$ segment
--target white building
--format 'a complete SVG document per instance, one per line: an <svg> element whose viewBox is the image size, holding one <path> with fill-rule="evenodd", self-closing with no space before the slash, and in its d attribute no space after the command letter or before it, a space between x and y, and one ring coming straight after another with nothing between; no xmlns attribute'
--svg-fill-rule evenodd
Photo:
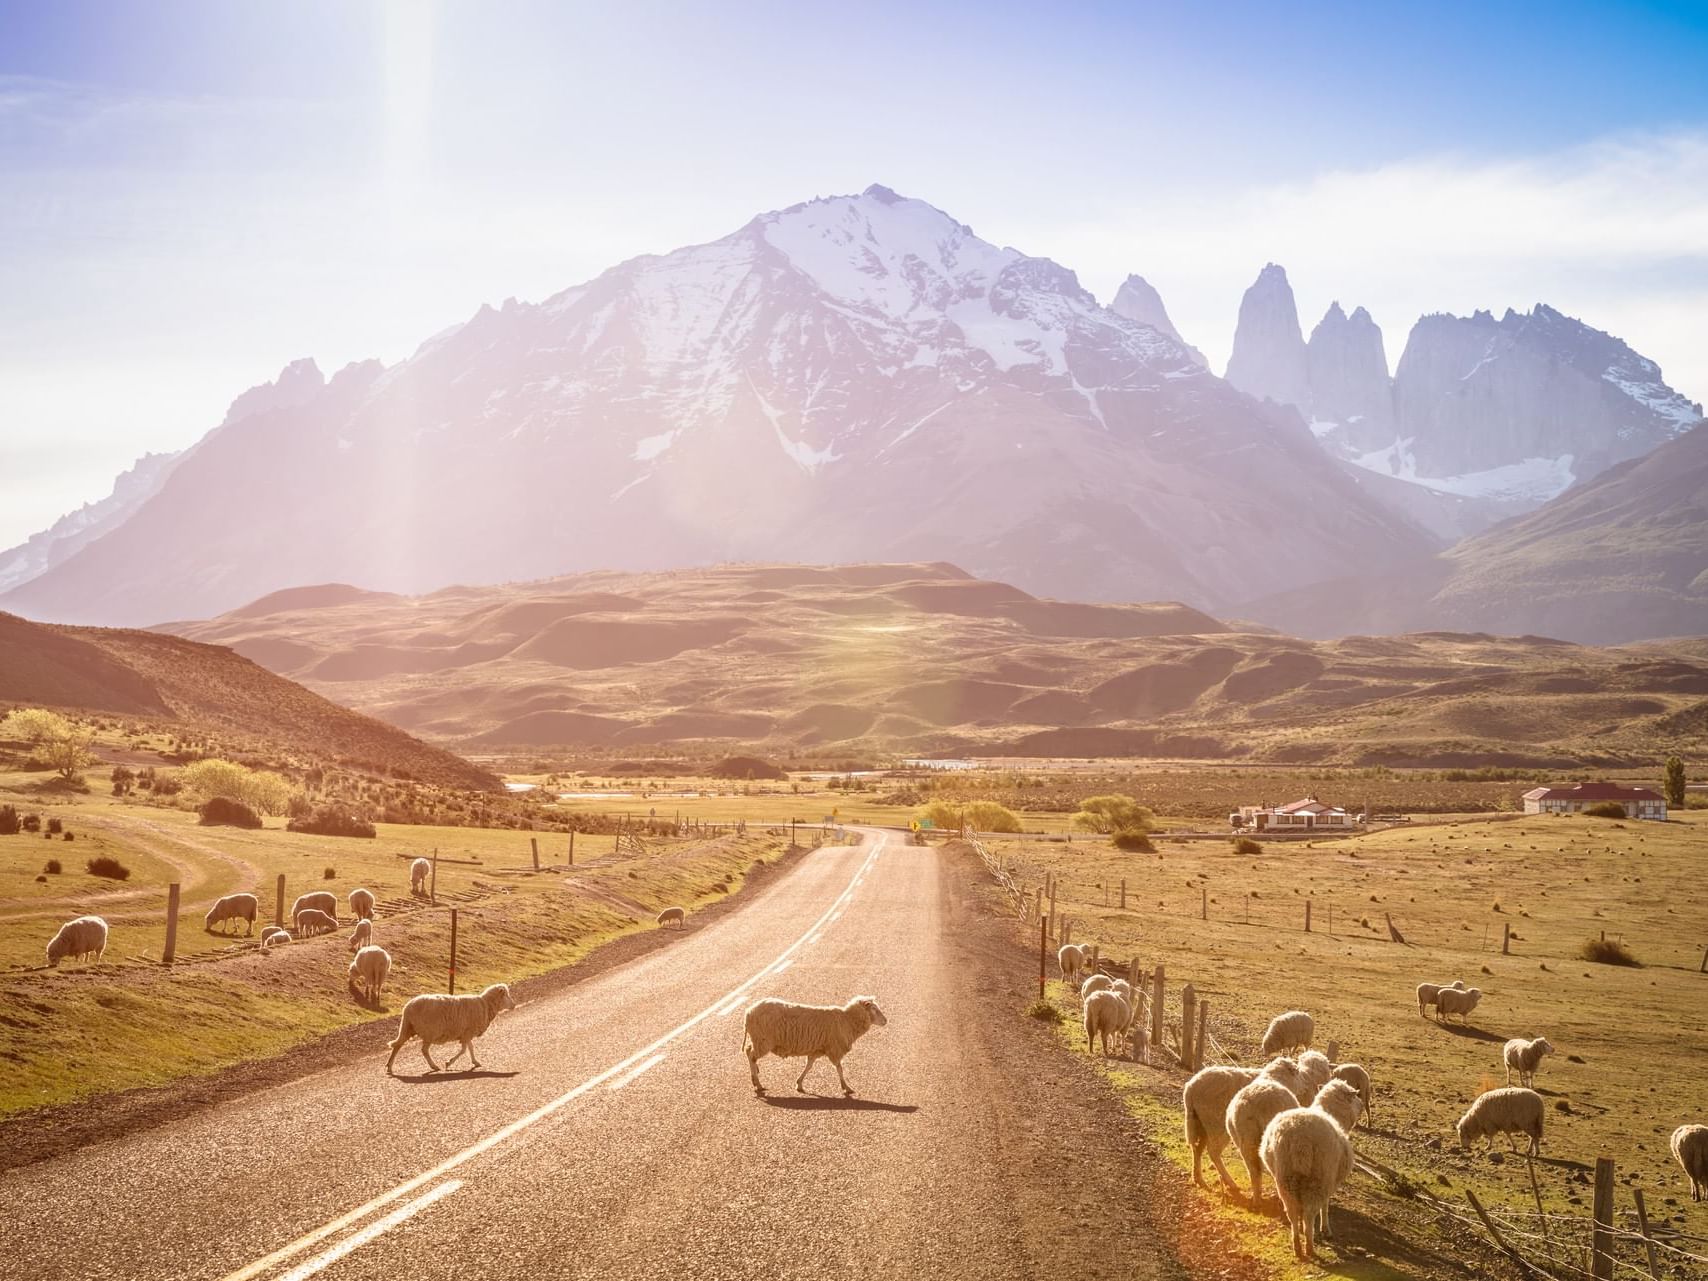
<svg viewBox="0 0 1708 1281"><path fill-rule="evenodd" d="M1354 816L1344 809L1326 804L1313 796L1285 805L1273 807L1264 805L1244 806L1230 816L1230 824L1237 829L1255 831L1298 832L1321 830L1347 830L1361 826L1362 816Z"/></svg>

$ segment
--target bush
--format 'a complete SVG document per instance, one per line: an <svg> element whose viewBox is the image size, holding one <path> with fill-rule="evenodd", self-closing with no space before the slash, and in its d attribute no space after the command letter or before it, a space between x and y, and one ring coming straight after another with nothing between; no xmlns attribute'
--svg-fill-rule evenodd
<svg viewBox="0 0 1708 1281"><path fill-rule="evenodd" d="M288 831L315 835L374 838L377 834L372 824L338 806L324 806L316 809L308 816L291 819L286 826Z"/></svg>
<svg viewBox="0 0 1708 1281"><path fill-rule="evenodd" d="M128 880L131 871L116 859L109 856L101 856L87 860L86 869L90 875L118 880Z"/></svg>
<svg viewBox="0 0 1708 1281"><path fill-rule="evenodd" d="M336 879L336 872L334 866L327 866L323 868L323 880L332 880Z"/></svg>
<svg viewBox="0 0 1708 1281"><path fill-rule="evenodd" d="M48 820L46 829L49 834L55 835L60 834L63 830L63 823L61 819L57 817L53 817Z"/></svg>
<svg viewBox="0 0 1708 1281"><path fill-rule="evenodd" d="M1146 831L1138 829L1124 829L1113 834L1110 841L1116 848L1130 852L1155 853L1155 848Z"/></svg>
<svg viewBox="0 0 1708 1281"><path fill-rule="evenodd" d="M921 817L930 821L935 829L957 831L964 824L976 831L991 833L1018 833L1021 829L1018 818L1010 809L986 799L959 804L946 801L935 801L926 807Z"/></svg>
<svg viewBox="0 0 1708 1281"><path fill-rule="evenodd" d="M1060 1023L1063 1017L1061 1011L1046 999L1040 998L1033 1002L1026 1012L1029 1017L1045 1022Z"/></svg>
<svg viewBox="0 0 1708 1281"><path fill-rule="evenodd" d="M1237 836L1232 839L1233 850L1238 854L1247 855L1260 855L1263 851L1263 846L1257 841L1249 837Z"/></svg>
<svg viewBox="0 0 1708 1281"><path fill-rule="evenodd" d="M63 840L68 842L74 840L74 833L67 829L63 834Z"/></svg>
<svg viewBox="0 0 1708 1281"><path fill-rule="evenodd" d="M1073 816L1073 826L1103 834L1112 834L1126 832L1148 832L1154 827L1154 816L1148 808L1139 804L1133 797L1115 794L1090 797L1081 802L1080 811Z"/></svg>
<svg viewBox="0 0 1708 1281"><path fill-rule="evenodd" d="M285 813L294 792L288 780L277 773L252 769L242 764L217 758L207 758L188 765L183 771L184 783L208 799L221 798L239 802L258 813L275 815Z"/></svg>
<svg viewBox="0 0 1708 1281"><path fill-rule="evenodd" d="M41 830L41 819L39 815L34 813L30 813L23 816L22 821L22 830L27 833L34 834Z"/></svg>
<svg viewBox="0 0 1708 1281"><path fill-rule="evenodd" d="M262 827L262 820L253 809L241 802L224 797L212 797L198 809L200 826L230 826L246 829L258 829Z"/></svg>
<svg viewBox="0 0 1708 1281"><path fill-rule="evenodd" d="M1628 817L1625 808L1621 803L1610 801L1602 801L1585 806L1582 811L1584 815L1589 816L1613 819L1624 819Z"/></svg>
<svg viewBox="0 0 1708 1281"><path fill-rule="evenodd" d="M1579 956L1582 960L1604 964L1629 967L1640 967L1640 963L1622 942L1601 937L1587 940L1580 949Z"/></svg>
<svg viewBox="0 0 1708 1281"><path fill-rule="evenodd" d="M62 873L62 866L59 860L55 859L49 859L46 863L44 869L45 873L51 875L57 875Z"/></svg>
<svg viewBox="0 0 1708 1281"><path fill-rule="evenodd" d="M8 804L0 807L0 835L13 835L19 833L21 824L19 816L14 806Z"/></svg>

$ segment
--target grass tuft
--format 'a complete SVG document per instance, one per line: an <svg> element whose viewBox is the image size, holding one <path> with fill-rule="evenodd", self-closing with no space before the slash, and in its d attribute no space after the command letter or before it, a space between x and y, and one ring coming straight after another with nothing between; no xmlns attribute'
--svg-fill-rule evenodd
<svg viewBox="0 0 1708 1281"><path fill-rule="evenodd" d="M1579 951L1579 959L1602 964L1630 967L1640 967L1641 963L1622 941L1603 938L1585 940Z"/></svg>

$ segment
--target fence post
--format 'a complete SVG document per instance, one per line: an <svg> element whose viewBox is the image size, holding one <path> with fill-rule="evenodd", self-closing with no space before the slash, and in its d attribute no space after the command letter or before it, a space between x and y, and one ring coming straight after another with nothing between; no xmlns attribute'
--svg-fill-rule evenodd
<svg viewBox="0 0 1708 1281"><path fill-rule="evenodd" d="M1208 902L1207 885L1201 887L1201 910L1200 919L1207 922L1207 910Z"/></svg>
<svg viewBox="0 0 1708 1281"><path fill-rule="evenodd" d="M1654 1281L1661 1281L1661 1276L1655 1243L1650 1231L1644 1195L1640 1188L1634 1188L1633 1193L1638 1214L1639 1227L1646 1247L1650 1275Z"/></svg>
<svg viewBox="0 0 1708 1281"><path fill-rule="evenodd" d="M1250 913L1250 906L1251 896L1248 891L1245 897L1245 924L1249 925Z"/></svg>
<svg viewBox="0 0 1708 1281"><path fill-rule="evenodd" d="M275 925L283 928L286 878L284 872L277 875L276 885L275 908Z"/></svg>
<svg viewBox="0 0 1708 1281"><path fill-rule="evenodd" d="M1138 956L1136 954L1131 961L1128 968L1128 982L1135 992L1135 996L1142 997L1141 984L1141 973Z"/></svg>
<svg viewBox="0 0 1708 1281"><path fill-rule="evenodd" d="M1194 1049L1194 1059L1191 1069L1195 1072L1203 1067L1207 1032L1208 1010L1211 1002L1206 998L1198 1002L1197 1023L1197 1031L1193 1041Z"/></svg>
<svg viewBox="0 0 1708 1281"><path fill-rule="evenodd" d="M1470 1189L1466 1189L1466 1197L1501 1251L1505 1253L1526 1281L1534 1281L1536 1274L1527 1261L1504 1240L1475 1195Z"/></svg>
<svg viewBox="0 0 1708 1281"><path fill-rule="evenodd" d="M1699 968L1699 973L1708 973L1708 945L1705 945L1701 964Z"/></svg>
<svg viewBox="0 0 1708 1281"><path fill-rule="evenodd" d="M168 886L168 894L166 935L162 958L162 964L169 965L174 962L181 892L181 885L175 881Z"/></svg>
<svg viewBox="0 0 1708 1281"><path fill-rule="evenodd" d="M569 832L568 853L568 865L573 868L574 864L575 832L573 829Z"/></svg>
<svg viewBox="0 0 1708 1281"><path fill-rule="evenodd" d="M1611 1157L1598 1157L1596 1161L1593 1203L1592 1256L1592 1275L1599 1281L1612 1278L1613 1272L1612 1235L1615 1163Z"/></svg>
<svg viewBox="0 0 1708 1281"><path fill-rule="evenodd" d="M436 878L438 858L438 851L436 845L433 850L432 861L432 865L429 894L430 902L436 904Z"/></svg>
<svg viewBox="0 0 1708 1281"><path fill-rule="evenodd" d="M1120 908L1125 911L1127 904L1127 883L1125 878L1122 878L1120 885ZM1705 950L1705 961L1708 961L1708 950Z"/></svg>
<svg viewBox="0 0 1708 1281"><path fill-rule="evenodd" d="M450 912L450 953L449 976L449 993L454 994L456 989L457 948L458 930L458 909L452 908Z"/></svg>
<svg viewBox="0 0 1708 1281"><path fill-rule="evenodd" d="M1045 999L1045 990L1047 967L1048 922L1040 915L1039 974L1039 1000Z"/></svg>
<svg viewBox="0 0 1708 1281"><path fill-rule="evenodd" d="M1305 906L1304 931L1308 933L1311 932L1312 904L1312 900L1306 899Z"/></svg>
<svg viewBox="0 0 1708 1281"><path fill-rule="evenodd" d="M537 872L540 866L539 861L539 855L538 840L536 836L530 838L532 856L533 870Z"/></svg>
<svg viewBox="0 0 1708 1281"><path fill-rule="evenodd" d="M1165 966L1160 961L1154 972L1152 995L1151 1043L1153 1047L1153 1053L1160 1053L1164 1043L1165 981Z"/></svg>
<svg viewBox="0 0 1708 1281"><path fill-rule="evenodd" d="M1188 1071L1192 1071L1193 1051L1193 1037L1196 1014L1196 996L1194 984L1188 982L1183 987L1181 1000L1182 1022L1180 1053L1180 1064Z"/></svg>
<svg viewBox="0 0 1708 1281"><path fill-rule="evenodd" d="M1510 955L1510 942L1511 930L1510 923L1503 923L1502 955Z"/></svg>

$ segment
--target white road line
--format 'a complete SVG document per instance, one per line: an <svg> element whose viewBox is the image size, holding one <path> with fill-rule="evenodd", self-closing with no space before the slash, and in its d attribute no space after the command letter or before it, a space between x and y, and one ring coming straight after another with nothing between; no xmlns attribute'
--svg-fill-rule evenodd
<svg viewBox="0 0 1708 1281"><path fill-rule="evenodd" d="M667 1056L663 1051L656 1054L631 1070L626 1074L608 1085L607 1090L616 1091L623 1089L644 1073L662 1062Z"/></svg>
<svg viewBox="0 0 1708 1281"><path fill-rule="evenodd" d="M430 1169L399 1184L349 1212L304 1235L244 1267L226 1275L220 1281L249 1281L356 1223L385 1206L412 1193L566 1107L587 1092L621 1074L715 1014L720 1007L744 993L775 968L773 961L740 985L659 1038L613 1066L450 1157ZM781 953L778 960L786 963L835 912L840 913L851 897L858 877L872 866L887 843L887 835L880 835L856 877L821 916Z"/></svg>
<svg viewBox="0 0 1708 1281"><path fill-rule="evenodd" d="M774 965L769 972L771 974L779 974L789 967L790 961L784 960Z"/></svg>
<svg viewBox="0 0 1708 1281"><path fill-rule="evenodd" d="M733 996L715 1011L715 1017L723 1017L735 1012L742 1007L746 1000L748 994L744 991Z"/></svg>
<svg viewBox="0 0 1708 1281"><path fill-rule="evenodd" d="M459 1189L463 1184L463 1180L450 1180L433 1188L425 1194L406 1204L283 1275L278 1281L303 1281L377 1238L421 1211Z"/></svg>

